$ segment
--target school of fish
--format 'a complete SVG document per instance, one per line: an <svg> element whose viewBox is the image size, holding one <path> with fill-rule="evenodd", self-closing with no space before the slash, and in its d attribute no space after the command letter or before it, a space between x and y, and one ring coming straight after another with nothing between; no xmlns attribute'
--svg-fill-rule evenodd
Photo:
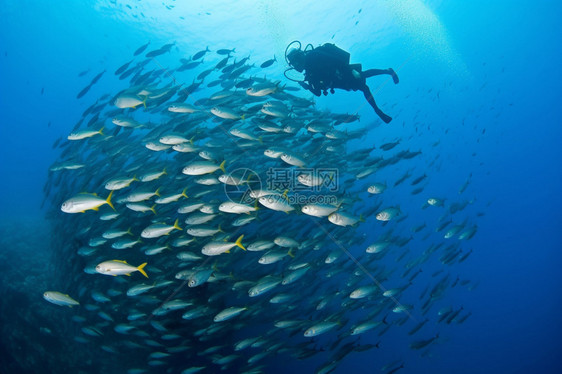
<svg viewBox="0 0 562 374"><path fill-rule="evenodd" d="M103 372L151 373L159 370L174 373L216 372L269 373L274 357L303 360L318 356L325 362L315 372L331 373L346 356L384 346L386 333L401 325L409 326L407 345L414 350L435 350L445 331L442 326L463 323L471 314L462 307L440 303L453 288L473 289L477 284L456 273L454 265L464 262L472 252L467 243L477 232L476 220L462 211L475 201L461 198L471 178L452 196L435 196L424 188L431 173L413 168L392 180L380 180L379 173L420 156L423 150L407 150L407 139L377 143L373 125L361 124L358 115L317 110L312 99L286 81L267 79L267 69L279 63L276 57L254 66L249 57L237 58L236 49L201 50L189 58L179 58L179 66L165 69L159 61L181 53L173 42L146 53L150 42L136 49L133 58L110 74L99 73L77 96L84 101L100 78L115 79L118 89L94 99L67 138L55 142L61 157L50 169L44 192L54 233L51 239L58 261L57 275L67 287L40 291L46 301L68 309L74 342L100 348L108 357ZM390 191L407 185L411 196L423 198L423 212L440 215L438 220L412 216L395 199L386 197ZM405 367L401 360L388 363L381 357L384 372L393 373Z"/></svg>

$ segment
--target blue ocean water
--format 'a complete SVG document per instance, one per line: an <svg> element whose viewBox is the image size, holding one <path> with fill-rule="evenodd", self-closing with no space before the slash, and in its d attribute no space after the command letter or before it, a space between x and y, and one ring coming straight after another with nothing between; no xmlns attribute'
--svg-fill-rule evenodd
<svg viewBox="0 0 562 374"><path fill-rule="evenodd" d="M159 2L137 1L66 2L59 4L31 1L4 1L0 6L0 50L1 176L0 210L2 299L0 372L99 372L102 368L122 372L133 367L126 362L144 362L149 351L120 348L113 354L102 348L110 343L84 335L72 317L85 312L86 304L91 303L79 257L62 247L77 240L69 217L58 209L64 200L81 191L68 176L63 178L48 171L61 157L61 149L51 145L63 136L63 144L85 110L106 93L113 96L129 86L114 75L116 69L132 59L138 47L150 42L147 52L173 42L171 52L159 57L149 69L177 68L179 58L187 59L209 46L205 61L211 68L223 58L214 51L234 48L237 60L249 55L255 66L248 74L292 85L282 74L287 67L283 57L286 45L295 39L316 46L331 41L351 54L351 63L361 63L364 69L394 67L401 81L395 86L388 77L373 77L367 81L380 107L394 119L389 125L382 124L359 92L341 92L315 99L317 109L340 113L358 113L361 119L348 129L368 128L367 136L349 146L377 148L386 159L397 150L422 151L419 156L384 168L373 177L356 180L351 191L380 179L389 185L383 196L384 205L399 205L406 218L392 234L413 241L385 260L386 267L395 270L385 288L403 286L401 254L407 250L406 259L414 258L443 237L433 231L444 211L421 207L428 197L444 197L446 205L469 202L457 217L479 227L473 238L461 244L464 252L473 251L466 261L445 266L435 257L404 295L404 302L413 305L413 320L401 325L390 311L391 327L383 335L380 328L361 335L359 344L380 344L380 348L348 353L334 371L388 372L404 364L397 372L482 373L560 372L559 338L562 334L560 272L562 242L558 234L562 222L560 129L557 111L561 98L559 3L428 1L411 1L283 2L259 1ZM263 372L313 372L333 356L332 341L351 341L341 329L317 340L318 354L304 361L283 353L267 356ZM412 337L407 332L423 319L421 293L448 273L468 281L468 287L451 287L427 315L433 321ZM369 216L365 222L349 230L365 241L351 252L362 260L365 247L389 228ZM81 306L72 309L47 303L41 293L50 290L81 293ZM438 323L437 310L449 306L471 316L462 323ZM143 366L146 372L180 372L192 364L175 356L162 366ZM347 290L346 277L340 274L323 295ZM204 67L178 75L178 83L188 87ZM428 350L411 350L410 343L438 335ZM426 174L421 194L412 195L411 179ZM345 311L343 320L358 321L361 310L348 311L340 305L333 313ZM58 178L64 182L56 194L46 195L44 186ZM75 97L99 72L107 71L81 99ZM380 145L400 140L399 146L387 154L380 151ZM364 211L380 201L363 192ZM203 87L194 96L200 99L219 90ZM257 66L275 55L277 62L266 70ZM413 176L394 188L394 183L408 171ZM116 317L121 303L119 296L111 301ZM420 234L411 235L411 228L426 223ZM301 90L294 95L311 99L311 94ZM343 257L350 264L341 268L357 271L350 259ZM241 365L224 368L228 372L239 372ZM207 372L218 372L221 366L208 366ZM287 338L285 344L294 350L294 340ZM103 186L94 192L107 195ZM140 344L139 336L128 340ZM466 190L458 192L468 179Z"/></svg>

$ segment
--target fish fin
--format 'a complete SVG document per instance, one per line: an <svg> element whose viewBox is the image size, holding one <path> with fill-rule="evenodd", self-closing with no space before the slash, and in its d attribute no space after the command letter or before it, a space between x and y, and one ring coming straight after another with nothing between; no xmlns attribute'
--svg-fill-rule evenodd
<svg viewBox="0 0 562 374"><path fill-rule="evenodd" d="M175 219L177 220L175 221L173 227L179 230L182 230L182 228L178 226L179 219Z"/></svg>
<svg viewBox="0 0 562 374"><path fill-rule="evenodd" d="M106 200L107 204L115 211L116 211L111 201L111 198L114 191L112 190L108 196Z"/></svg>
<svg viewBox="0 0 562 374"><path fill-rule="evenodd" d="M105 135L103 132L104 127L103 127L97 132L101 135Z"/></svg>
<svg viewBox="0 0 562 374"><path fill-rule="evenodd" d="M142 102L143 105L145 109L147 108L146 101L148 97L149 96L145 96Z"/></svg>
<svg viewBox="0 0 562 374"><path fill-rule="evenodd" d="M160 188L159 188L155 191L155 195L159 197L160 197L160 192L159 194Z"/></svg>
<svg viewBox="0 0 562 374"><path fill-rule="evenodd" d="M292 252L292 248L290 248L287 254L292 258L296 257L295 256Z"/></svg>
<svg viewBox="0 0 562 374"><path fill-rule="evenodd" d="M128 264L126 261L122 260L111 260L114 262L118 262L126 264Z"/></svg>
<svg viewBox="0 0 562 374"><path fill-rule="evenodd" d="M182 192L182 194L180 194L186 198L188 198L188 196L186 194L187 186Z"/></svg>
<svg viewBox="0 0 562 374"><path fill-rule="evenodd" d="M99 211L99 207L93 207L92 210L97 211Z"/></svg>
<svg viewBox="0 0 562 374"><path fill-rule="evenodd" d="M246 251L246 249L243 245L241 241L244 236L245 235L241 235L236 241L235 243L236 245L237 246Z"/></svg>
<svg viewBox="0 0 562 374"><path fill-rule="evenodd" d="M126 273L123 275L130 276L130 273Z"/></svg>
<svg viewBox="0 0 562 374"><path fill-rule="evenodd" d="M148 277L147 273L143 270L144 268L147 264L146 262L137 267L137 270L147 278L148 278Z"/></svg>
<svg viewBox="0 0 562 374"><path fill-rule="evenodd" d="M131 231L131 227L129 227L126 233L127 234L131 235L132 237L133 233Z"/></svg>
<svg viewBox="0 0 562 374"><path fill-rule="evenodd" d="M150 209L156 216L157 214L157 213L155 209L156 205L155 203Z"/></svg>
<svg viewBox="0 0 562 374"><path fill-rule="evenodd" d="M219 168L225 173L226 173L225 166L226 160L222 160L224 161L220 164Z"/></svg>

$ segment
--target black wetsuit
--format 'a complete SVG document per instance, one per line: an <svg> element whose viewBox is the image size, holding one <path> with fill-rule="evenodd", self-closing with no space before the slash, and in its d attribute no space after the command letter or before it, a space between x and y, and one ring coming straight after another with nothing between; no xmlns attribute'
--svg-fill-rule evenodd
<svg viewBox="0 0 562 374"><path fill-rule="evenodd" d="M387 123L391 121L391 117L383 113L376 104L370 90L366 84L366 78L377 75L384 74L392 75L395 83L398 83L398 78L392 69L369 69L363 73L361 64L349 65L350 54L330 43L327 43L321 46L305 52L304 66L305 74L304 82L301 82L301 86L310 91L317 96L320 96L322 92L326 95L328 90L337 89L351 90L355 91L359 90L363 92L368 102L383 121Z"/></svg>

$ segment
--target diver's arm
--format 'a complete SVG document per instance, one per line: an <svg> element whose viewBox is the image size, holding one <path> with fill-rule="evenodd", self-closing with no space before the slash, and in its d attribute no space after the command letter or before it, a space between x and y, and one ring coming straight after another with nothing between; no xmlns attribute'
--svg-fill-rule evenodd
<svg viewBox="0 0 562 374"><path fill-rule="evenodd" d="M299 82L299 85L305 89L311 91L314 95L319 96L321 95L321 90L317 88L314 88L314 87L311 83L307 83L303 81L304 82Z"/></svg>
<svg viewBox="0 0 562 374"><path fill-rule="evenodd" d="M309 86L309 90L315 95L317 96L321 96L321 90L313 85L311 83Z"/></svg>

